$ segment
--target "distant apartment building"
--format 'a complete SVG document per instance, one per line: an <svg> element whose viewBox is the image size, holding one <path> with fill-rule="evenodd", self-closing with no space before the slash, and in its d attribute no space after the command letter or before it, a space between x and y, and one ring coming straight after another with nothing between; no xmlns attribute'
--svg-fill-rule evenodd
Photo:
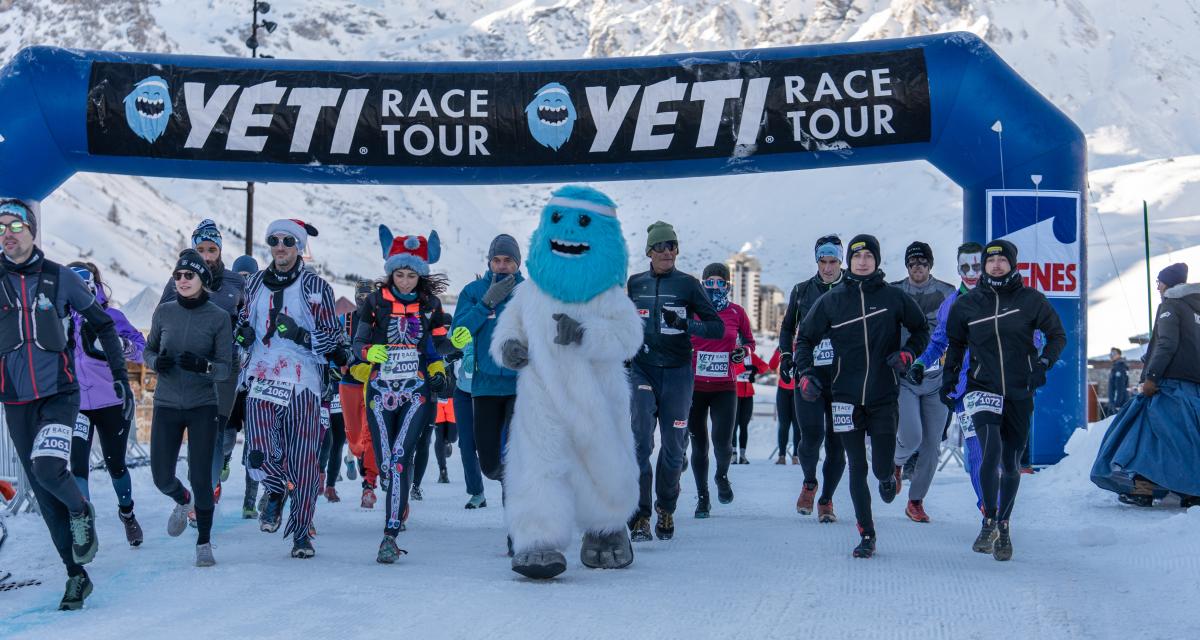
<svg viewBox="0 0 1200 640"><path fill-rule="evenodd" d="M731 301L739 305L746 311L751 326L754 331L758 331L760 327L760 291L762 267L760 262L754 257L745 253L736 253L725 262L730 271L731 281Z"/></svg>

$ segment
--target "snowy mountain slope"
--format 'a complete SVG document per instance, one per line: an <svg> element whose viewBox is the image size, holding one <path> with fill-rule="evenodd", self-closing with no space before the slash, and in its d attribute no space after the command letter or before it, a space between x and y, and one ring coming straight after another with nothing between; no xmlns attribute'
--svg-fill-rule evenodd
<svg viewBox="0 0 1200 640"><path fill-rule="evenodd" d="M1198 82L1200 49L1194 37L1200 22L1198 2L885 0L471 0L446 4L404 0L278 0L268 17L281 25L273 35L260 34L263 52L283 57L322 59L523 59L626 55L868 39L964 29L984 37L1008 62L1078 122L1090 138L1092 167L1117 173L1093 173L1092 185L1110 234L1128 244L1141 226L1129 204L1149 198L1167 217L1187 215L1182 202L1154 188L1154 160L1200 153ZM684 241L683 266L694 270L751 242L765 267L764 282L785 285L809 274L809 243L817 233L873 231L884 239L885 267L899 276L902 247L916 237L932 242L941 257L934 273L952 280L951 253L959 238L960 190L926 164L909 164L815 172L604 185L622 205L622 217L636 257L646 225L659 217L677 222ZM549 186L429 187L339 187L275 184L258 186L259 234L269 218L283 215L308 217L327 232L313 245L318 260L332 275L373 274L378 270L373 228L381 221L404 233L438 228L447 245L442 266L459 285L479 270L485 242L501 230L526 239ZM243 56L246 28L245 2L144 0L40 2L0 2L0 60L28 43ZM130 275L116 281L118 297L130 295L143 284L160 282L171 261L160 244L143 244L141 238L184 235L198 217L212 216L227 230L241 229L245 196L211 183L80 175L45 204L47 218L105 215L112 205L131 209L121 227L103 226L86 242L110 253L113 267ZM1113 270L1093 215L1090 221L1093 290L1136 262L1139 253L1129 247L1114 249L1118 269ZM71 224L49 244L82 245ZM1179 223L1169 242L1200 244ZM144 250L126 254L130 242ZM1186 171L1176 181L1192 183Z"/></svg>

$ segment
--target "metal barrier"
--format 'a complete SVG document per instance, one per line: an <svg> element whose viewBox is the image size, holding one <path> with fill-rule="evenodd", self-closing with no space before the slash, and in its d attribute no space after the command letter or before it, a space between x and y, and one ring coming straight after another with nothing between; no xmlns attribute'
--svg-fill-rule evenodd
<svg viewBox="0 0 1200 640"><path fill-rule="evenodd" d="M5 501L0 497L0 503L3 503L3 510L9 515L25 511L37 512L37 503L26 478L24 469L20 463L15 447L9 435L4 412L0 410L0 480L5 480L13 484L16 493L12 501Z"/></svg>

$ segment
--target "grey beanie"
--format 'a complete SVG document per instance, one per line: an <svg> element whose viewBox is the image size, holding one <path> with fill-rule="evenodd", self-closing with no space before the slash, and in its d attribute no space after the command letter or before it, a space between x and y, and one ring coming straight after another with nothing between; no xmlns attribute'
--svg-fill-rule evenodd
<svg viewBox="0 0 1200 640"><path fill-rule="evenodd" d="M519 266L522 260L521 251L517 242L511 235L505 234L500 234L493 239L488 250L487 258L489 262L496 256L507 256L513 259Z"/></svg>

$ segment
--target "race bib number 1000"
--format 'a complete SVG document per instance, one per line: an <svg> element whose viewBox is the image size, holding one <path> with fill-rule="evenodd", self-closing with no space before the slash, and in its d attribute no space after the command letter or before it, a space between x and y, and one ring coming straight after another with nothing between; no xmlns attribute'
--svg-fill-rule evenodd
<svg viewBox="0 0 1200 640"><path fill-rule="evenodd" d="M419 356L416 348L406 347L388 347L388 360L381 365L380 376L381 380L392 381L407 380L417 377L419 366Z"/></svg>
<svg viewBox="0 0 1200 640"><path fill-rule="evenodd" d="M831 405L833 421L833 431L836 433L843 433L853 431L855 427L853 420L853 416L854 406L848 403L834 402Z"/></svg>

